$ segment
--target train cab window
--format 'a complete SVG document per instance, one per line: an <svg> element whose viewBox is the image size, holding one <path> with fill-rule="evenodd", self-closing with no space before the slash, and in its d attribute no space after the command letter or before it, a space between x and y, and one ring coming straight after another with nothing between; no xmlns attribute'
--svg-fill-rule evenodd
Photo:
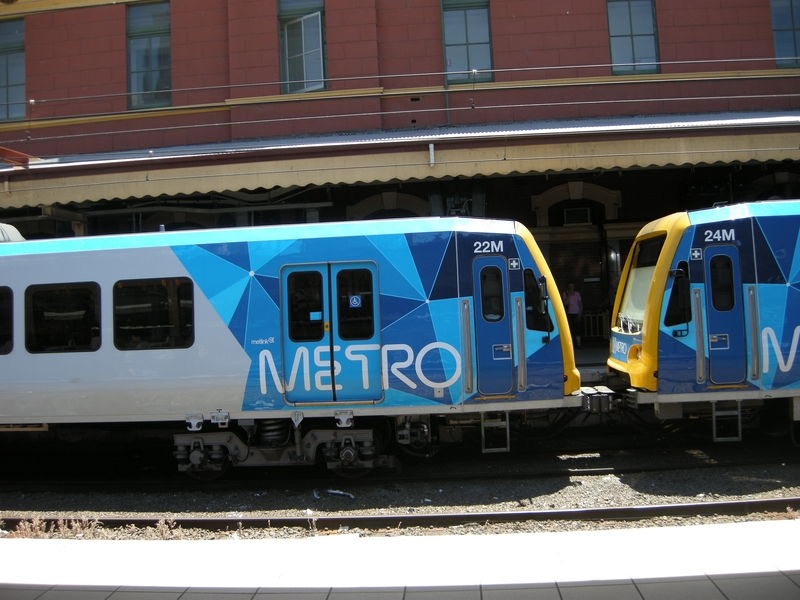
<svg viewBox="0 0 800 600"><path fill-rule="evenodd" d="M542 296L541 289L534 273L531 269L524 270L524 291L526 322L526 326L529 330L550 332L553 331L553 325L547 310L547 306Z"/></svg>
<svg viewBox="0 0 800 600"><path fill-rule="evenodd" d="M0 287L0 355L9 354L13 347L13 295L11 289L7 287Z"/></svg>
<svg viewBox="0 0 800 600"><path fill-rule="evenodd" d="M480 271L480 281L482 313L483 317L486 321L493 322L501 321L504 317L504 305L502 273L498 267L491 266L484 268Z"/></svg>
<svg viewBox="0 0 800 600"><path fill-rule="evenodd" d="M665 234L637 242L632 251L633 255L629 270L626 275L623 293L616 322L616 326L629 333L635 333L641 329L644 320L651 284L657 263L666 238Z"/></svg>
<svg viewBox="0 0 800 600"><path fill-rule="evenodd" d="M733 268L733 264L730 258L724 255L719 255L712 258L709 265L711 284L711 297L713 307L718 311L723 312L728 311L734 308L735 300Z"/></svg>
<svg viewBox="0 0 800 600"><path fill-rule="evenodd" d="M100 346L100 290L98 284L91 282L42 285L29 286L25 293L25 309L26 349L31 353L53 353L83 351L96 351Z"/></svg>
<svg viewBox="0 0 800 600"><path fill-rule="evenodd" d="M113 296L114 340L115 347L120 350L135 350L177 348L188 348L194 343L193 284L188 278L151 279L118 281L114 286Z"/></svg>
<svg viewBox="0 0 800 600"><path fill-rule="evenodd" d="M374 334L374 313L372 292L373 286L372 273L367 269L351 269L341 271L337 274L336 279L338 302L338 333L340 338L344 340L358 340L371 339Z"/></svg>
<svg viewBox="0 0 800 600"><path fill-rule="evenodd" d="M671 277L673 281L671 290L668 301L664 319L664 325L668 327L691 322L692 318L688 275L689 269L687 261L679 261L677 269L671 272Z"/></svg>
<svg viewBox="0 0 800 600"><path fill-rule="evenodd" d="M297 342L319 341L323 338L324 332L322 274L317 271L302 271L289 274L287 281L287 288L289 308L289 336L292 341Z"/></svg>

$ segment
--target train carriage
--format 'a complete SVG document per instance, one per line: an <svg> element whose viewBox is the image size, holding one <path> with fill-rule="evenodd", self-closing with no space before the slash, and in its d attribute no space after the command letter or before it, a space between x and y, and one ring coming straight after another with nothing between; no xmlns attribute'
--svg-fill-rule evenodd
<svg viewBox="0 0 800 600"><path fill-rule="evenodd" d="M800 201L776 201L726 206L664 217L645 226L637 237L623 271L614 309L616 320L610 334L611 348L608 366L610 373L621 377L630 388L626 401L632 405L655 404L656 415L665 420L693 415L711 418L715 440L741 440L743 423L777 399L793 399L795 419L799 418L800 364L796 364L800 324Z"/></svg>
<svg viewBox="0 0 800 600"><path fill-rule="evenodd" d="M331 468L356 470L393 464L393 457L385 453L389 443L423 452L442 442L460 440L467 426L484 432L493 424L507 433L511 420L581 405L580 386L563 309L556 285L530 232L514 222L449 218L413 219L159 233L3 243L0 252L0 426L24 428L33 424L129 424L131 429L153 423L176 425L175 452L180 469L199 476L213 476L232 466L309 464L323 458Z"/></svg>

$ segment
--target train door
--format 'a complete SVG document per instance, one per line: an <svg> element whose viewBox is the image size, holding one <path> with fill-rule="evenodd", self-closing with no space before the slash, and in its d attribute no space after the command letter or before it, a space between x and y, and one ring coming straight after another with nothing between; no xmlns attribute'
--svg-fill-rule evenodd
<svg viewBox="0 0 800 600"><path fill-rule="evenodd" d="M709 378L713 384L735 384L743 382L746 376L746 351L743 304L738 249L733 246L708 246L704 252L704 264L707 298L706 305L709 359Z"/></svg>
<svg viewBox="0 0 800 600"><path fill-rule="evenodd" d="M377 319L378 312L377 271L375 263L359 262L355 263L330 263L285 267L281 272L282 296L282 327L283 377L287 402L296 403L338 401L369 401L380 400L382 396L380 372L380 329Z"/></svg>
<svg viewBox="0 0 800 600"><path fill-rule="evenodd" d="M473 276L475 307L475 322L477 377L477 388L479 393L485 395L500 395L509 394L513 387L513 363L511 317L509 306L507 267L505 259L501 256L477 257L473 264Z"/></svg>

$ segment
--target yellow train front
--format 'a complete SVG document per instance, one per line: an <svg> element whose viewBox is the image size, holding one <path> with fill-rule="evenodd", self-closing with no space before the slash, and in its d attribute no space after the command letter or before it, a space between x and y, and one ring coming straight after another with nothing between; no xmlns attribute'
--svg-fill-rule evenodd
<svg viewBox="0 0 800 600"><path fill-rule="evenodd" d="M607 363L613 387L624 390L623 408L653 405L657 419L699 418L709 422L715 441L740 440L745 427L757 424L765 409L789 416L788 406L793 402L795 419L799 416L800 365L795 364L800 329L799 252L800 201L778 201L735 205L667 216L645 226L637 236L623 271L614 309L615 318L610 335L610 356Z"/></svg>

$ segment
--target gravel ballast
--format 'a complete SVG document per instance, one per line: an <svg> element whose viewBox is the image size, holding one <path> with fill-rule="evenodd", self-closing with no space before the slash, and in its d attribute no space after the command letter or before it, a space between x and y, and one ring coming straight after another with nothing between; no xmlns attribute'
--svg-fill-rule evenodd
<svg viewBox="0 0 800 600"><path fill-rule="evenodd" d="M592 508L639 506L798 497L800 493L800 466L792 463L768 465L694 469L626 474L570 475L559 477L467 481L415 482L397 481L392 483L343 480L318 486L310 482L281 489L272 484L261 490L249 486L247 490L227 491L199 487L176 492L52 493L0 492L0 517L22 517L28 519L20 528L10 531L3 525L0 536L103 539L242 539L307 537L313 535L334 535L346 532L318 530L313 523L317 517L353 514L408 515L416 514L562 510ZM470 524L444 528L401 526L378 530L350 530L345 533L373 536L488 534L689 525L756 520L794 519L797 515L790 509L782 512L757 513L741 516L664 517L627 521L549 520ZM186 517L222 517L230 519L293 517L305 517L309 526L293 528L263 527L254 528L232 527L227 532L184 528L173 520ZM151 517L159 521L155 527L103 528L103 518ZM43 518L57 518L62 520L57 526L45 527Z"/></svg>

